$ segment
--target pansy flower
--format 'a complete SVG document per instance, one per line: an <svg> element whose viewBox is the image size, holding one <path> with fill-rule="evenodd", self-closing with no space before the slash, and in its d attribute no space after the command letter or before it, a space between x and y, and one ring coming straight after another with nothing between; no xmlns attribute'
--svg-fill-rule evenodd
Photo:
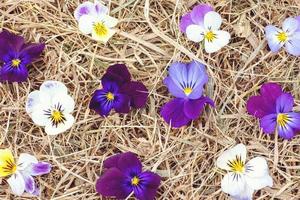
<svg viewBox="0 0 300 200"><path fill-rule="evenodd" d="M300 131L300 113L293 112L294 99L290 93L286 93L282 90L281 86L275 83L266 83L262 85L259 96L254 96L250 97L247 103L247 109L250 114L260 119L260 125L264 132L264 133L269 134L274 133L277 128L279 136L285 139L291 139L296 133Z"/></svg>
<svg viewBox="0 0 300 200"><path fill-rule="evenodd" d="M66 86L62 83L58 81L45 81L40 87L40 89L30 93L27 99L26 106L26 110L29 115L32 119L35 124L45 127L45 132L49 135L56 135L65 131L70 128L73 124L75 120L71 113L74 109L75 102L72 97L68 94L68 90Z"/></svg>
<svg viewBox="0 0 300 200"><path fill-rule="evenodd" d="M192 11L188 13L183 16L180 22L180 30L187 35L188 39L194 42L203 42L206 53L212 53L217 51L229 43L230 37L229 33L225 31L219 30L222 23L222 18L217 12L213 11L213 8L209 5L205 4L201 4L194 7Z"/></svg>
<svg viewBox="0 0 300 200"><path fill-rule="evenodd" d="M276 53L277 52L283 47L284 47L286 51L292 55L296 56L300 56L300 16L296 17L298 18L291 18L291 17L284 20L282 27L282 29L280 29L272 25L268 25L265 29L266 38L268 42L268 45L272 52Z"/></svg>
<svg viewBox="0 0 300 200"><path fill-rule="evenodd" d="M176 62L171 65L169 69L169 76L164 79L164 83L168 88L169 92L177 98L172 100L163 106L161 110L161 115L167 123L170 123L172 127L177 128L186 125L191 121L197 119L201 114L205 104L209 104L214 107L214 102L209 98L203 96L203 92L204 86L208 81L208 77L205 70L205 66L200 63L196 61L191 62L186 64L187 63Z"/></svg>
<svg viewBox="0 0 300 200"><path fill-rule="evenodd" d="M28 71L27 66L39 57L46 45L42 43L25 43L24 38L16 35L7 31L8 30L3 30L0 34L0 67L1 65L0 74L0 82L8 81L9 83L14 82L23 82L27 80L28 76Z"/></svg>
<svg viewBox="0 0 300 200"><path fill-rule="evenodd" d="M225 151L221 154L217 160L217 167L218 167L229 172L223 177L221 184L222 191L228 194L235 200L251 200L254 191L259 190L267 186L272 187L273 183L272 177L269 174L268 165L264 157L256 157L250 160L246 164L246 157L247 151L245 145L239 144L234 147L230 149Z"/></svg>
<svg viewBox="0 0 300 200"><path fill-rule="evenodd" d="M134 108L143 108L147 102L148 91L144 84L140 82L131 80L131 76L127 68L124 64L116 64L109 67L106 72L103 76L101 80L102 86L103 88L95 91L91 100L90 105L90 109L92 109L102 116L107 116L113 108L117 113L128 113L130 109L130 106Z"/></svg>
<svg viewBox="0 0 300 200"><path fill-rule="evenodd" d="M135 154L128 152L115 155L111 157L104 161L104 167L107 169L101 177L97 180L96 187L97 192L102 195L106 197L114 197L118 199L125 199L133 192L135 196L138 200L154 200L161 180L160 176L150 171L142 171L142 164Z"/></svg>
<svg viewBox="0 0 300 200"><path fill-rule="evenodd" d="M40 191L34 180L34 176L38 176L50 173L51 169L51 165L46 162L40 162L33 156L26 153L22 153L16 163L12 153L9 149L0 149L0 177L6 177L11 176L7 180L8 184L9 184L13 194L20 196L26 191L28 193L34 195L39 195Z"/></svg>
<svg viewBox="0 0 300 200"><path fill-rule="evenodd" d="M75 18L78 22L80 31L85 34L92 34L92 38L95 40L105 43L115 34L116 30L112 29L117 25L118 21L118 20L108 15L108 8L96 1L94 2L96 3L89 2L85 2L79 5L75 11L74 14Z"/></svg>

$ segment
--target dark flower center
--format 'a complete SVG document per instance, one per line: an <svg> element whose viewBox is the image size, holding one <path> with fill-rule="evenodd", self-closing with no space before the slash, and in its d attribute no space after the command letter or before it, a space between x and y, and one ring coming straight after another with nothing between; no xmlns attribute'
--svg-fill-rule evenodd
<svg viewBox="0 0 300 200"><path fill-rule="evenodd" d="M231 169L232 172L239 174L244 172L245 170L245 163L241 160L241 156L236 156L236 158L228 162L227 164Z"/></svg>
<svg viewBox="0 0 300 200"><path fill-rule="evenodd" d="M97 36L103 37L107 35L109 30L108 29L105 24L101 22L96 22L98 23L95 23L93 28Z"/></svg>
<svg viewBox="0 0 300 200"><path fill-rule="evenodd" d="M19 67L19 66L21 62L21 60L19 59L13 59L11 62L11 66L16 68Z"/></svg>
<svg viewBox="0 0 300 200"><path fill-rule="evenodd" d="M63 110L60 104L59 104L53 109L49 109L45 111L45 115L49 116L50 121L51 119L52 125L53 126L57 127L60 124L65 122L66 120L66 119L63 113Z"/></svg>
<svg viewBox="0 0 300 200"><path fill-rule="evenodd" d="M140 179L136 176L134 176L131 180L131 184L134 186L136 186L140 183Z"/></svg>
<svg viewBox="0 0 300 200"><path fill-rule="evenodd" d="M106 94L106 99L109 101L113 101L114 99L115 98L113 93L109 92Z"/></svg>

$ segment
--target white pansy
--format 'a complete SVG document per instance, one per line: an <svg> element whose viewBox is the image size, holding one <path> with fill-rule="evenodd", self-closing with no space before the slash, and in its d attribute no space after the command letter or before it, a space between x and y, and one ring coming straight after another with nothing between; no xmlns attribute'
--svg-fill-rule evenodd
<svg viewBox="0 0 300 200"><path fill-rule="evenodd" d="M243 199L252 199L253 191L261 189L267 186L273 186L273 181L269 173L268 167L267 163L265 159L261 157L256 157L252 159L246 164L246 148L244 144L239 144L234 147L230 149L225 151L221 154L217 160L217 166L222 169L229 171L223 178L221 184L222 191L226 193L231 195L232 199L236 200Z"/></svg>
<svg viewBox="0 0 300 200"><path fill-rule="evenodd" d="M46 81L41 85L40 90L31 92L28 97L26 104L26 110L29 115L32 119L35 124L45 127L45 132L50 135L55 135L63 132L67 130L72 126L74 122L74 118L71 114L74 109L75 103L72 97L68 94L66 86L62 83L58 81Z"/></svg>
<svg viewBox="0 0 300 200"><path fill-rule="evenodd" d="M217 51L229 43L230 38L230 34L228 32L220 30L219 29L222 23L222 19L220 15L213 11L211 11L204 15L204 24L203 26L194 24L188 26L186 30L186 33L189 40L196 42L200 42L204 40L204 47L206 52L208 53L212 53Z"/></svg>

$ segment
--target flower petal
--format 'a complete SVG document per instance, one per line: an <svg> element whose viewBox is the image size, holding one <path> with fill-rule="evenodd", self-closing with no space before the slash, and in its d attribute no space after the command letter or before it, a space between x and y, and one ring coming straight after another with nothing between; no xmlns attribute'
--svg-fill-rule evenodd
<svg viewBox="0 0 300 200"><path fill-rule="evenodd" d="M297 20L299 25L297 30L295 31L300 31L300 16L297 16L295 19Z"/></svg>
<svg viewBox="0 0 300 200"><path fill-rule="evenodd" d="M254 194L254 189L251 188L247 186L243 189L245 190L240 193L240 194L233 196L231 195L232 200L252 200L253 192Z"/></svg>
<svg viewBox="0 0 300 200"><path fill-rule="evenodd" d="M50 164L46 162L39 162L35 163L30 166L29 173L32 176L38 176L50 173L50 172L52 168L51 164Z"/></svg>
<svg viewBox="0 0 300 200"><path fill-rule="evenodd" d="M277 113L286 113L292 111L294 103L294 99L292 95L288 93L285 93L281 95L277 98L276 103L276 109Z"/></svg>
<svg viewBox="0 0 300 200"><path fill-rule="evenodd" d="M271 51L275 53L279 51L280 49L284 44L285 43L280 42L277 37L277 34L283 31L279 29L274 26L270 25L269 25L265 27L265 31L267 42L268 40L268 45Z"/></svg>
<svg viewBox="0 0 300 200"><path fill-rule="evenodd" d="M25 182L21 173L20 172L16 172L15 174L10 177L7 181L12 191L12 193L18 196L20 196L24 193L25 189Z"/></svg>
<svg viewBox="0 0 300 200"><path fill-rule="evenodd" d="M264 133L269 134L274 133L276 127L277 121L277 114L270 114L268 115L267 115L260 119L260 126L263 130Z"/></svg>
<svg viewBox="0 0 300 200"><path fill-rule="evenodd" d="M174 81L173 80L173 79L169 76L165 78L163 82L164 82L164 83L167 87L170 93L174 96L180 98L184 98L188 97L184 94L184 91L181 86L177 86L179 85Z"/></svg>
<svg viewBox="0 0 300 200"><path fill-rule="evenodd" d="M155 196L157 192L157 190L160 184L160 176L152 172L148 171L144 172L139 175L140 180L140 184L137 186L133 188L136 198L140 200L150 200L155 199Z"/></svg>
<svg viewBox="0 0 300 200"><path fill-rule="evenodd" d="M34 193L36 189L36 185L33 177L25 173L22 173L23 178L25 183L25 191L30 194L33 194Z"/></svg>
<svg viewBox="0 0 300 200"><path fill-rule="evenodd" d="M66 119L64 123L61 123L56 126L51 123L46 125L45 128L45 132L49 135L56 135L62 133L71 128L75 121L74 117L72 115L65 113L64 114L65 119Z"/></svg>
<svg viewBox="0 0 300 200"><path fill-rule="evenodd" d="M108 15L103 15L103 17L101 17L101 21L109 28L111 28L115 27L118 23L118 19L115 18Z"/></svg>
<svg viewBox="0 0 300 200"><path fill-rule="evenodd" d="M92 13L93 9L95 8L93 3L88 1L85 2L81 4L76 8L74 12L74 16L77 21L79 21L80 17L84 15L88 15L88 14Z"/></svg>
<svg viewBox="0 0 300 200"><path fill-rule="evenodd" d="M94 5L95 9L96 12L98 16L105 15L107 14L109 10L108 9L108 8L100 3L101 2L95 1Z"/></svg>
<svg viewBox="0 0 300 200"><path fill-rule="evenodd" d="M111 29L107 29L107 34L103 35L98 35L95 30L94 28L92 31L92 38L97 41L105 43L107 43L110 38L116 33L116 30Z"/></svg>
<svg viewBox="0 0 300 200"><path fill-rule="evenodd" d="M246 164L246 171L245 173L247 177L257 178L262 177L263 177L269 174L269 171L267 162L265 158L261 157L256 157L252 159ZM255 189L254 187L253 189Z"/></svg>
<svg viewBox="0 0 300 200"><path fill-rule="evenodd" d="M230 172L224 176L221 182L221 187L222 191L233 196L241 195L246 189L247 187L245 179L246 178L242 175L238 175L232 172Z"/></svg>
<svg viewBox="0 0 300 200"><path fill-rule="evenodd" d="M192 23L193 25L193 22L191 18L191 14L189 13L186 14L181 17L181 18L180 22L179 27L181 31L181 32L186 33L186 31L187 27L191 25Z"/></svg>
<svg viewBox="0 0 300 200"><path fill-rule="evenodd" d="M45 44L43 43L31 43L24 45L24 46L21 52L20 51L20 56L21 62L25 65L29 64L33 61L37 59L42 53L45 48Z"/></svg>
<svg viewBox="0 0 300 200"><path fill-rule="evenodd" d="M119 169L126 175L134 176L140 174L142 171L142 164L136 155L130 152L126 152L126 153L121 154L119 159L118 162L118 169Z"/></svg>
<svg viewBox="0 0 300 200"><path fill-rule="evenodd" d="M107 92L103 90L96 90L94 93L89 105L89 108L93 110L99 114L99 115L103 116L107 116L113 107L113 103L108 101L107 102L106 96Z"/></svg>
<svg viewBox="0 0 300 200"><path fill-rule="evenodd" d="M208 12L213 11L213 8L208 4L201 4L196 6L195 6L192 11L190 15L191 15L191 18L195 25L196 24L202 26L204 26L204 17Z"/></svg>
<svg viewBox="0 0 300 200"><path fill-rule="evenodd" d="M204 26L206 30L215 30L213 31L219 30L220 27L222 23L222 19L220 15L217 12L211 11L207 13L206 13L204 17Z"/></svg>
<svg viewBox="0 0 300 200"><path fill-rule="evenodd" d="M61 109L66 113L71 113L74 109L75 105L75 101L74 100L71 96L66 94L60 94L62 93L58 94L54 96L53 97L52 102L52 106L54 107L59 105L60 107L61 105Z"/></svg>
<svg viewBox="0 0 300 200"><path fill-rule="evenodd" d="M47 126L45 125L51 124L51 121L48 115L46 115L45 111L49 109L51 107L40 105L42 106L37 107L31 114L31 117L34 123L39 126Z"/></svg>
<svg viewBox="0 0 300 200"><path fill-rule="evenodd" d="M246 146L242 144L238 144L232 148L229 149L220 154L220 155L218 158L216 163L217 167L218 167L225 170L229 170L231 169L228 164L230 160L231 161L234 160L238 156L242 157L241 158L241 161L245 163L246 159L246 152L247 154ZM233 195L232 193L231 195Z"/></svg>
<svg viewBox="0 0 300 200"><path fill-rule="evenodd" d="M173 94L176 98L177 97L185 98L186 96L183 92L184 88L183 87L188 84L187 75L187 64L179 62L173 62L169 68L169 76L172 80L172 83L170 80L166 79L165 80L168 85L166 86L172 86L169 88L169 92ZM179 90L180 87L182 90L182 95L179 96L180 93L176 90ZM178 87L171 87L175 84Z"/></svg>
<svg viewBox="0 0 300 200"><path fill-rule="evenodd" d="M144 84L140 82L136 81L131 81L124 85L121 89L121 93L123 93L129 96L130 98L130 105L135 108L141 108L145 107L147 100L148 95L148 91Z"/></svg>
<svg viewBox="0 0 300 200"><path fill-rule="evenodd" d="M216 33L216 38L211 42L205 39L205 51L208 53L212 53L217 51L228 44L231 36L230 35L228 32L224 31L214 31L215 35Z"/></svg>
<svg viewBox="0 0 300 200"><path fill-rule="evenodd" d="M88 15L84 15L79 18L79 22L78 26L80 31L84 34L91 34L93 30L93 25L96 20L97 19L93 16Z"/></svg>
<svg viewBox="0 0 300 200"><path fill-rule="evenodd" d="M246 181L250 188L254 189L255 190L259 190L263 188L268 186L271 187L272 187L273 183L272 177L267 174L268 175L266 175L262 177L253 178L251 177L245 177Z"/></svg>
<svg viewBox="0 0 300 200"><path fill-rule="evenodd" d="M40 96L40 91L36 91L38 90L32 92L28 95L27 99L25 109L26 107L26 111L29 115L30 114L37 108L38 108L41 103Z"/></svg>
<svg viewBox="0 0 300 200"><path fill-rule="evenodd" d="M294 18L290 17L286 19L285 19L282 26L283 30L284 31L290 33L291 33L295 32L298 28L299 24L297 20Z"/></svg>
<svg viewBox="0 0 300 200"><path fill-rule="evenodd" d="M204 30L201 26L192 24L193 25L189 25L186 29L186 34L188 39L194 42L199 42L203 40L204 38L204 34L203 36Z"/></svg>
<svg viewBox="0 0 300 200"><path fill-rule="evenodd" d="M206 104L208 104L214 107L214 101L207 97L200 97L199 99L191 100L186 100L184 103L184 112L187 117L194 120L195 119L196 119L200 116L205 105Z"/></svg>
<svg viewBox="0 0 300 200"><path fill-rule="evenodd" d="M104 168L109 168L116 167L117 169L118 163L119 158L124 154L122 153L118 153L118 154L111 156L106 159L103 164Z"/></svg>
<svg viewBox="0 0 300 200"><path fill-rule="evenodd" d="M0 57L2 57L10 51L12 50L16 52L19 52L24 44L24 38L21 36L19 36L4 29L0 34L0 44L4 44L6 45L1 45L0 53Z"/></svg>
<svg viewBox="0 0 300 200"><path fill-rule="evenodd" d="M125 64L117 64L109 66L106 72L103 76L101 80L101 81L103 88L107 89L108 87L109 86L106 86L111 84L111 82L115 82L120 86L131 80L131 76Z"/></svg>
<svg viewBox="0 0 300 200"><path fill-rule="evenodd" d="M132 187L128 186L126 183L127 178L119 169L115 168L110 168L97 180L96 185L96 191L100 194L106 197L115 197L118 199L125 199L132 191Z"/></svg>
<svg viewBox="0 0 300 200"><path fill-rule="evenodd" d="M294 137L295 133L295 132L292 127L287 124L286 126L278 126L278 135L283 138L288 140Z"/></svg>
<svg viewBox="0 0 300 200"><path fill-rule="evenodd" d="M121 94L116 94L115 97L113 104L113 108L114 108L116 112L121 113L129 113L130 109L130 97L126 94L127 95Z"/></svg>
<svg viewBox="0 0 300 200"><path fill-rule="evenodd" d="M300 130L300 113L299 113L292 112L288 113L289 120L288 125L292 127L293 129Z"/></svg>
<svg viewBox="0 0 300 200"><path fill-rule="evenodd" d="M5 63L0 70L0 80L1 82L8 81L9 83L16 82L23 82L27 80L28 76L28 70L26 66L22 64L21 63L19 67L13 67L12 68L11 63Z"/></svg>
<svg viewBox="0 0 300 200"><path fill-rule="evenodd" d="M300 56L300 29L299 31L294 33L291 37L289 41L285 44L286 51L292 55L296 56Z"/></svg>
<svg viewBox="0 0 300 200"><path fill-rule="evenodd" d="M14 173L13 168L12 169L11 164L14 165L15 163L15 161L12 152L8 149L0 149L0 177L5 177L10 175ZM7 170L8 169L10 170Z"/></svg>
<svg viewBox="0 0 300 200"><path fill-rule="evenodd" d="M192 120L184 114L184 99L178 98L176 98L167 103L161 108L161 112L160 113L163 118L170 126L174 128L178 128L186 125Z"/></svg>
<svg viewBox="0 0 300 200"><path fill-rule="evenodd" d="M29 167L33 164L38 163L38 162L37 158L32 155L25 153L21 153L18 160L17 165L18 170L24 170Z"/></svg>
<svg viewBox="0 0 300 200"><path fill-rule="evenodd" d="M49 80L49 81L42 82L44 83L40 86L40 91L49 95L51 99L52 97L58 94L68 94L68 88L62 82L58 81Z"/></svg>

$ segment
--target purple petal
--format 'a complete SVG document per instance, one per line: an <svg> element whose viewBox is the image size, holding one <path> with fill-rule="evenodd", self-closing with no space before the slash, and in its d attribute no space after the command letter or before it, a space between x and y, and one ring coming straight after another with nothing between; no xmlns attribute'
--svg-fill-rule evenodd
<svg viewBox="0 0 300 200"><path fill-rule="evenodd" d="M298 22L299 26L297 30L295 31L300 31L300 16L298 16L295 18Z"/></svg>
<svg viewBox="0 0 300 200"><path fill-rule="evenodd" d="M21 64L20 65L19 67L13 67L12 68L11 63L6 63L0 70L0 80L1 82L8 81L9 83L16 82L22 82L27 80L28 76L28 71L25 65Z"/></svg>
<svg viewBox="0 0 300 200"><path fill-rule="evenodd" d="M147 100L148 95L148 91L144 84L140 82L135 81L131 81L127 83L122 87L121 92L129 96L130 98L130 105L135 108L141 108L145 107Z"/></svg>
<svg viewBox="0 0 300 200"><path fill-rule="evenodd" d="M117 168L119 158L121 157L123 153L121 153L111 156L105 160L103 164L104 166L104 168L110 168L115 167Z"/></svg>
<svg viewBox="0 0 300 200"><path fill-rule="evenodd" d="M1 46L0 51L0 57L4 56L7 52L7 51L11 49L12 50L16 52L19 52L21 49L24 43L24 38L21 36L19 36L6 30L3 30L0 34L0 42ZM5 45L2 45L3 44Z"/></svg>
<svg viewBox="0 0 300 200"><path fill-rule="evenodd" d="M288 125L284 126L278 126L278 135L283 138L285 139L289 139L288 140L294 137L294 130Z"/></svg>
<svg viewBox="0 0 300 200"><path fill-rule="evenodd" d="M171 127L178 128L186 125L192 120L184 114L184 102L185 100L180 98L176 98L167 103L161 108L161 112L160 113L163 118L167 123L171 125Z"/></svg>
<svg viewBox="0 0 300 200"><path fill-rule="evenodd" d="M214 101L211 99L207 97L201 97L201 98L194 100L186 100L184 103L184 112L187 117L191 119L197 119L201 114L204 107L206 103L214 107Z"/></svg>
<svg viewBox="0 0 300 200"><path fill-rule="evenodd" d="M175 62L173 63L172 63L169 69L169 75L164 81L164 85L165 83L168 88L170 93L174 96L180 98L186 98L186 96L183 91L184 90L183 86L187 84L187 64L179 62ZM181 93L180 91L181 89Z"/></svg>
<svg viewBox="0 0 300 200"><path fill-rule="evenodd" d="M97 14L97 15L101 15L109 13L108 12L108 8L100 3L96 1L95 0L94 7L95 5L95 10Z"/></svg>
<svg viewBox="0 0 300 200"><path fill-rule="evenodd" d="M45 44L43 43L31 43L24 45L24 46L20 53L20 58L21 60L25 65L30 63L39 57L40 55L43 51L45 47Z"/></svg>
<svg viewBox="0 0 300 200"><path fill-rule="evenodd" d="M160 176L152 172L147 171L142 173L139 176L140 180L140 184L136 187L134 187L134 193L137 199L142 200L154 200L161 180Z"/></svg>
<svg viewBox="0 0 300 200"><path fill-rule="evenodd" d="M142 164L136 155L130 152L127 152L120 155L118 162L118 169L120 169L123 173L127 175L134 176L140 174L142 171Z"/></svg>
<svg viewBox="0 0 300 200"><path fill-rule="evenodd" d="M191 13L191 18L194 23L195 24L199 24L197 25L203 26L204 18L205 14L211 11L213 11L213 8L208 4L201 4L199 5L194 7Z"/></svg>
<svg viewBox="0 0 300 200"><path fill-rule="evenodd" d="M132 192L132 188L131 187L127 185L126 180L127 182L127 178L119 169L115 168L110 168L97 180L96 185L96 191L100 194L106 197L115 197L118 199L124 199Z"/></svg>
<svg viewBox="0 0 300 200"><path fill-rule="evenodd" d="M282 26L283 30L283 31L291 33L293 33L297 30L299 26L298 22L295 18L289 17L290 18L286 18L284 21Z"/></svg>
<svg viewBox="0 0 300 200"><path fill-rule="evenodd" d="M24 179L25 185L25 190L26 192L31 194L35 192L34 191L36 190L36 185L33 177L27 174L22 174Z"/></svg>
<svg viewBox="0 0 300 200"><path fill-rule="evenodd" d="M187 97L184 92L184 89L173 81L173 79L169 76L165 78L163 82L164 82L164 83L167 87L170 93L174 96L180 98L185 98Z"/></svg>
<svg viewBox="0 0 300 200"><path fill-rule="evenodd" d="M93 110L99 114L99 115L103 116L107 116L112 108L113 106L113 104L112 103L107 101L106 97L107 91L103 90L96 90L94 93L92 98L90 102L89 108Z"/></svg>
<svg viewBox="0 0 300 200"><path fill-rule="evenodd" d="M277 119L277 114L270 114L265 116L260 119L260 127L262 128L264 133L269 134L274 133L276 127Z"/></svg>
<svg viewBox="0 0 300 200"><path fill-rule="evenodd" d="M189 25L194 24L194 23L191 18L191 14L190 13L186 13L188 14L183 15L180 21L180 25L179 25L181 32L186 33L186 30Z"/></svg>
<svg viewBox="0 0 300 200"><path fill-rule="evenodd" d="M122 94L115 94L115 99L114 99L112 107L117 111L115 112L122 113L129 113L130 109L130 100L129 96Z"/></svg>
<svg viewBox="0 0 300 200"><path fill-rule="evenodd" d="M300 113L292 112L288 113L288 114L290 121L289 120L288 125L292 127L293 129L300 130Z"/></svg>
<svg viewBox="0 0 300 200"><path fill-rule="evenodd" d="M283 93L281 88L279 84L273 83L267 83L263 84L260 90L261 95L259 96L251 96L247 102L247 111L252 115L258 118L262 118L264 116L272 113L276 113L276 101L279 96Z"/></svg>
<svg viewBox="0 0 300 200"><path fill-rule="evenodd" d="M94 8L94 4L91 2L87 1L81 4L76 8L74 12L74 16L77 21L79 21L79 20L82 15L86 15L93 12Z"/></svg>
<svg viewBox="0 0 300 200"><path fill-rule="evenodd" d="M30 174L33 176L38 176L50 173L50 172L52 168L51 164L46 162L39 162L37 163L32 165L30 170Z"/></svg>
<svg viewBox="0 0 300 200"><path fill-rule="evenodd" d="M299 32L295 32L291 37L289 41L285 44L286 51L292 55L296 56L300 56L300 30Z"/></svg>
<svg viewBox="0 0 300 200"><path fill-rule="evenodd" d="M277 113L286 113L292 111L294 103L294 100L292 95L288 93L285 93L283 94L277 98L276 105L276 109Z"/></svg>
<svg viewBox="0 0 300 200"><path fill-rule="evenodd" d="M131 80L131 76L126 66L127 65L121 64L117 64L110 66L107 70L107 71L104 75L101 80L102 82L102 84L104 84L108 81L112 81L117 83L119 86L124 84L125 83L130 81Z"/></svg>

